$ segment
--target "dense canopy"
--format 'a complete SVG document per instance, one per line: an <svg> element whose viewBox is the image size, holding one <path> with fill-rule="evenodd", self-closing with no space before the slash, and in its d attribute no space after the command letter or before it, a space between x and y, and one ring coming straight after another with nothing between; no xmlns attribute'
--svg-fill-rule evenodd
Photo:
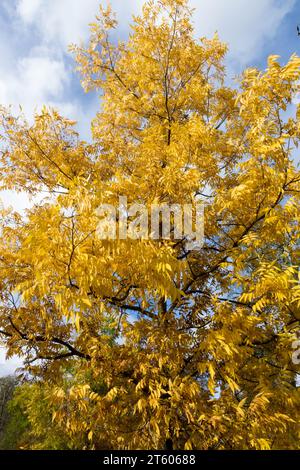
<svg viewBox="0 0 300 470"><path fill-rule="evenodd" d="M99 111L92 123L93 140L89 143L80 140L73 122L61 116L56 110L45 108L29 124L23 115L14 116L10 109L0 108L1 161L0 188L46 195L23 216L10 209L1 210L0 273L0 339L10 355L24 356L26 376L41 383L56 426L82 448L147 449L242 449L299 448L299 370L293 349L299 329L300 311L299 253L300 173L296 163L300 131L300 107L290 105L299 88L300 59L295 55L283 66L276 55L269 58L266 70L248 69L230 86L224 63L227 48L217 37L196 39L192 25L192 13L186 0L151 0L145 3L141 16L134 17L128 41L115 43L111 38L117 25L111 10L101 8L86 48L72 46L85 90L100 93ZM102 203L118 206L119 196L126 196L129 203L139 203L149 208L155 203L194 204L201 200L205 206L205 238L202 250L187 250L184 239L103 240L97 236L98 208Z"/></svg>

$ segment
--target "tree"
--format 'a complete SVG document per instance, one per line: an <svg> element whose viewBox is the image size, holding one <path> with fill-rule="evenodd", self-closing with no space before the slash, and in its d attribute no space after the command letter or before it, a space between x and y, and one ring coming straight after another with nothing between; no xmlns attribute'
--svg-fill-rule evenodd
<svg viewBox="0 0 300 470"><path fill-rule="evenodd" d="M299 448L299 392L297 388L298 367L291 359L300 317L299 250L299 218L300 174L294 159L300 136L300 109L289 109L293 98L299 90L300 59L294 54L286 65L280 65L277 55L269 57L267 70L246 69L234 87L226 86L224 61L226 47L218 38L195 40L191 21L192 13L186 0L150 0L145 4L141 15L134 18L128 42L113 43L109 33L118 26L110 9L102 10L92 26L88 48L72 46L86 91L95 90L101 94L101 108L92 123L93 143L81 141L71 122L52 109L43 109L32 125L2 107L2 153L0 173L2 188L37 194L45 190L51 195L26 213L26 218L12 211L2 210L1 271L1 337L10 354L26 355L26 368L49 388L55 408L53 419L71 437L79 432L85 433L92 448L98 441L109 442L114 449L246 449ZM118 207L119 196L126 196L129 204L138 202L149 209L155 204L194 204L200 199L205 205L205 238L202 250L188 249L185 239L102 239L97 235L98 209L103 203ZM76 385L65 388L61 385L62 370L69 364L76 364Z"/></svg>
<svg viewBox="0 0 300 470"><path fill-rule="evenodd" d="M3 435L8 421L8 411L7 407L17 383L16 378L11 376L1 377L0 380L0 449L1 447L1 443L3 439Z"/></svg>
<svg viewBox="0 0 300 470"><path fill-rule="evenodd" d="M25 406L24 393L19 393L20 389L29 391L29 386L26 384L22 385L18 384L16 378L14 381L10 378L12 386L9 396L6 403L6 418L1 430L0 445L0 450L15 450L21 448L26 448L26 445L29 438L29 433L30 425L24 410ZM30 393L29 398L33 399L34 395Z"/></svg>
<svg viewBox="0 0 300 470"><path fill-rule="evenodd" d="M14 390L6 406L7 414L0 441L0 449L11 450L21 449L48 450L67 450L80 448L87 449L91 447L91 443L88 439L87 433L79 429L74 431L71 436L67 433L63 432L58 422L54 419L56 406L51 397L52 393L51 385L41 381L34 383L27 382L19 384ZM72 386L76 386L76 378L70 368L62 374L63 380L59 383L62 389L67 390ZM105 447L103 442L98 441L95 446L100 449ZM88 373L85 380L89 380ZM105 446L109 446L108 441ZM70 408L67 412L71 412Z"/></svg>

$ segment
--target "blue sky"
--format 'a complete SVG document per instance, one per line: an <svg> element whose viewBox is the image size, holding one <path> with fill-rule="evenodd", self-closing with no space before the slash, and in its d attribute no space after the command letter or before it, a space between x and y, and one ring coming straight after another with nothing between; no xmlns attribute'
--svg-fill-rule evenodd
<svg viewBox="0 0 300 470"><path fill-rule="evenodd" d="M74 64L67 50L69 44L88 40L88 25L93 19L98 10L99 0L0 0L0 105L22 105L25 112L29 117L44 104L53 105L69 118L78 120L78 127L84 140L89 138L89 123L99 107L99 99L94 95L86 95L81 88L78 77L74 71ZM300 0L191 0L190 4L195 8L194 23L197 36L212 36L215 31L219 32L220 38L229 44L230 50L227 60L228 76L232 78L247 66L257 66L265 69L267 56L271 54L277 54L281 56L284 63L294 51L300 55L300 39L296 31L297 21L300 26ZM117 12L120 24L119 36L126 36L131 15L140 11L143 0L111 0L112 7ZM13 204L19 211L30 204L27 196L10 193L0 194L4 204ZM4 353L0 351L0 376L12 371L19 362L13 359L5 362Z"/></svg>
<svg viewBox="0 0 300 470"><path fill-rule="evenodd" d="M38 109L44 103L56 106L66 115L79 121L79 127L84 137L89 138L89 123L98 106L97 96L84 94L74 71L74 64L67 50L69 43L88 40L88 23L92 21L97 12L99 0L0 0L0 104L22 104L29 117L37 106ZM267 55L277 53L285 60L295 51L300 53L300 38L296 35L297 16L300 25L300 0L191 0L191 5L196 8L194 19L197 35L212 35L217 29L220 37L229 43L228 68L229 76L233 76L249 65L265 66ZM112 8L117 11L120 21L120 36L126 35L131 14L140 11L143 0L111 0Z"/></svg>

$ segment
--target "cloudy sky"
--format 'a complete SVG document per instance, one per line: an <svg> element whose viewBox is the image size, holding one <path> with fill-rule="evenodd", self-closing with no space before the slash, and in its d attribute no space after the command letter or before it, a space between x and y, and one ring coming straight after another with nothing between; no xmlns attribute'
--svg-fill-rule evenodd
<svg viewBox="0 0 300 470"><path fill-rule="evenodd" d="M17 106L21 104L29 117L44 104L52 105L58 108L68 117L78 121L78 127L84 139L89 139L89 121L95 114L99 104L97 96L87 95L82 91L78 77L74 71L74 64L67 50L69 44L87 40L89 32L88 25L93 20L98 8L99 0L0 0L0 104ZM297 20L300 25L300 0L190 0L191 5L195 8L194 24L198 36L211 35L218 30L221 39L229 43L230 51L227 60L229 77L233 77L245 67L254 65L264 68L268 54L279 54L284 62L294 52L300 53L300 39L296 32ZM122 38L126 36L131 15L140 11L143 0L111 0L112 7L118 14L120 26L119 33ZM10 203L20 210L28 206L29 202L25 196L8 193L2 193L1 197L5 205ZM5 362L5 353L0 351L0 376L13 371L18 362L14 359Z"/></svg>

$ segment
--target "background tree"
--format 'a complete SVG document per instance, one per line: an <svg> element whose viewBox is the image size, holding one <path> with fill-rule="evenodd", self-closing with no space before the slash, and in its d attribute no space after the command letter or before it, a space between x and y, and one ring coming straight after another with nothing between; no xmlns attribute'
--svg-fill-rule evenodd
<svg viewBox="0 0 300 470"><path fill-rule="evenodd" d="M117 27L111 11L102 9L92 28L88 48L73 47L85 90L99 90L102 100L100 110L92 123L93 143L81 142L72 122L60 116L56 110L44 108L32 125L3 108L1 112L2 133L1 188L26 191L33 195L45 189L52 196L28 211L26 219L8 210L2 210L0 334L9 354L25 355L27 370L45 383L55 407L52 419L71 437L84 432L92 448L105 441L114 448L239 449L299 448L299 393L296 379L299 369L292 361L292 344L299 326L300 288L298 275L299 255L299 211L300 175L294 159L300 138L299 109L286 113L295 93L299 92L300 60L295 54L286 65L280 65L277 56L269 57L267 70L246 69L235 87L226 86L224 60L226 47L218 38L195 40L191 20L192 13L186 0L147 1L140 16L134 18L128 42L112 43L109 32ZM156 203L205 203L205 242L201 251L187 250L186 240L102 240L97 237L97 209L102 202L118 206L120 194L149 208ZM68 364L76 364L76 385L62 387L62 372Z"/></svg>
<svg viewBox="0 0 300 470"><path fill-rule="evenodd" d="M88 439L88 435L85 431L72 429L72 432L62 432L62 428L53 418L55 415L56 406L51 397L52 393L52 388L49 384L40 381L38 382L26 382L18 384L10 395L10 400L7 401L6 412L6 420L1 433L0 444L0 449L13 450L21 449L48 450L55 450L88 449L92 447L99 449L109 447L109 442L94 441L93 446ZM60 383L61 389L68 391L72 385L74 389L77 384L73 369L68 368L65 372L61 374L62 379ZM72 404L65 403L65 414L73 414ZM106 390L102 388L98 383L97 391L103 394ZM66 416L65 426L68 430L68 417ZM87 374L84 381L89 381L89 374ZM92 382L90 386L95 386Z"/></svg>
<svg viewBox="0 0 300 470"><path fill-rule="evenodd" d="M17 382L16 378L11 376L1 377L0 380L0 449L1 447L1 443L3 439L3 435L9 418L8 411L8 404L12 397L14 390L16 386Z"/></svg>

